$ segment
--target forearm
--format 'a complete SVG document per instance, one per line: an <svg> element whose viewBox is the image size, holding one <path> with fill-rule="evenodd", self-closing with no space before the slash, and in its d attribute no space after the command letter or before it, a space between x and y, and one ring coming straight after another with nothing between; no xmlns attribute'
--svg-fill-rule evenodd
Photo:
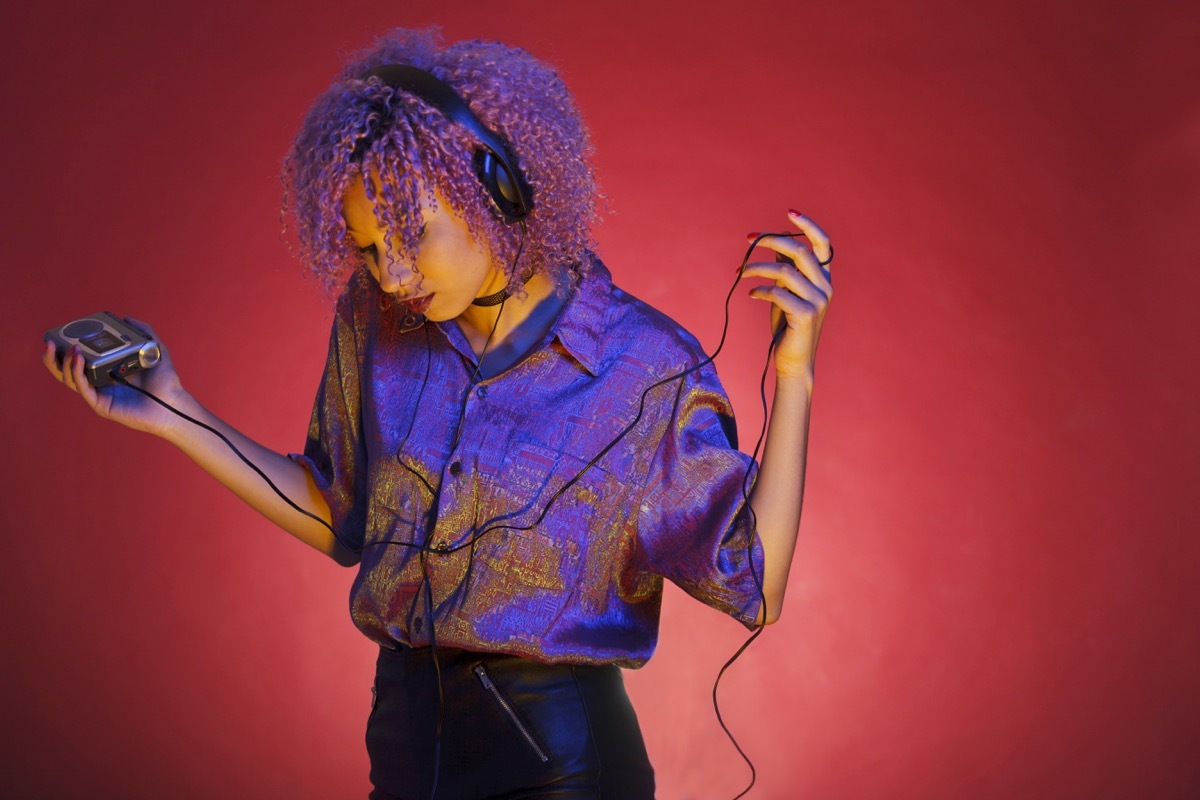
<svg viewBox="0 0 1200 800"><path fill-rule="evenodd" d="M806 455L812 392L812 379L796 377L779 377L777 381L760 471L750 498L764 555L763 587L766 603L758 621L769 624L775 621L781 612L788 576L796 545L804 490Z"/></svg>
<svg viewBox="0 0 1200 800"><path fill-rule="evenodd" d="M284 455L269 449L248 438L206 409L190 395L181 391L170 403L179 410L221 432L289 498L299 507L315 515L327 524L322 524L291 507L252 469L241 460L227 445L211 432L175 415L159 436L175 445L207 472L262 515L293 536L346 567L357 563L358 555L339 544L328 525L331 520L330 511L307 469Z"/></svg>

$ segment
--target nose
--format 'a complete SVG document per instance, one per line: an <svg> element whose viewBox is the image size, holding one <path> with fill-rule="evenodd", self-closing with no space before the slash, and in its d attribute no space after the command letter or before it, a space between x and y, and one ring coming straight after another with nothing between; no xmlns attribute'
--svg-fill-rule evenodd
<svg viewBox="0 0 1200 800"><path fill-rule="evenodd" d="M411 293L415 277L412 269L392 260L378 275L378 283L383 292L404 297Z"/></svg>

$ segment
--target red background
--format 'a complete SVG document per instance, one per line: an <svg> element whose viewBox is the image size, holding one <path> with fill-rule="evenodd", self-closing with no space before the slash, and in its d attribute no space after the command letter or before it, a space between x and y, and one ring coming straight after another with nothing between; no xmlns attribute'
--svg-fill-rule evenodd
<svg viewBox="0 0 1200 800"><path fill-rule="evenodd" d="M331 310L280 241L278 164L307 105L328 83L344 55L390 25L443 24L447 39L489 37L524 47L559 67L594 130L599 175L614 210L597 232L616 280L716 345L723 299L749 230L782 229L789 206L807 212L833 235L837 290L820 353L804 523L785 614L736 665L722 687L726 717L760 771L754 798L1188 798L1200 795L1200 644L1197 530L1197 243L1200 142L1195 3L740 2L640 3L453 2L435 13L403 3L137 2L9 7L3 13L3 325L5 513L0 591L4 611L3 782L9 797L363 797L367 791L364 728L374 652L345 612L350 575L272 528L163 443L102 422L45 374L37 358L44 329L103 308L153 321L194 394L241 429L281 451L299 449L324 351ZM739 626L671 591L656 659L628 677L666 800L733 797L748 774L715 723L707 697L718 667L743 638ZM756 384L766 345L765 308L737 294L722 372L748 443L759 429Z"/></svg>

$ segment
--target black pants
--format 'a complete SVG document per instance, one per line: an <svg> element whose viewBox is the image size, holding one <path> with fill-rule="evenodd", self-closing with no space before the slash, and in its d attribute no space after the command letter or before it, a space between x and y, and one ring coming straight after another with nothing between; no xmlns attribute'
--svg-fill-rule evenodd
<svg viewBox="0 0 1200 800"><path fill-rule="evenodd" d="M375 700L367 726L366 742L371 764L372 800L430 800L437 770L437 800L515 800L526 798L565 800L653 800L655 781L633 709L625 692L619 668L611 666L546 665L513 656L488 654L438 647L437 656L444 707L441 733L438 737L438 679L430 648L391 650L382 647L376 666Z"/></svg>

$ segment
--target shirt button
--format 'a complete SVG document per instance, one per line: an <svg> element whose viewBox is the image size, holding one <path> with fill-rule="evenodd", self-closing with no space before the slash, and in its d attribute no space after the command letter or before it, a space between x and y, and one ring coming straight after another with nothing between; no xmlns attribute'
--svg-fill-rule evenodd
<svg viewBox="0 0 1200 800"><path fill-rule="evenodd" d="M450 548L447 542L443 541L436 546L436 550L441 553L445 553L449 551Z"/></svg>
<svg viewBox="0 0 1200 800"><path fill-rule="evenodd" d="M481 398L486 398L488 392L486 386L478 386L476 390L477 396Z"/></svg>
<svg viewBox="0 0 1200 800"><path fill-rule="evenodd" d="M450 465L449 470L450 474L454 476L458 476L462 471L462 466L459 461L455 461Z"/></svg>

